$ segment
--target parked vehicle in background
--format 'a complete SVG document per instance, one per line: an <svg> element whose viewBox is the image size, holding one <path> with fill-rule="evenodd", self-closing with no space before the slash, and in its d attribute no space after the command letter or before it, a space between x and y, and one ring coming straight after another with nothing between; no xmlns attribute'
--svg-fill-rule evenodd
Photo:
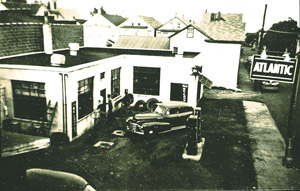
<svg viewBox="0 0 300 191"><path fill-rule="evenodd" d="M144 135L154 135L171 131L185 128L187 119L190 115L194 114L194 108L186 103L177 101L171 101L169 102L155 103L155 107L156 106L152 112L148 112L137 114L133 117L129 117L126 121L127 125L126 130L132 133Z"/></svg>
<svg viewBox="0 0 300 191"><path fill-rule="evenodd" d="M270 80L268 81L262 81L261 84L261 89L264 90L270 90L277 91L279 88L279 82Z"/></svg>
<svg viewBox="0 0 300 191"><path fill-rule="evenodd" d="M41 191L45 190L50 191L71 191L69 190L76 191L96 191L86 180L79 176L74 174L60 171L51 170L45 169L34 168L26 170L26 179L27 189L25 190L37 191Z"/></svg>

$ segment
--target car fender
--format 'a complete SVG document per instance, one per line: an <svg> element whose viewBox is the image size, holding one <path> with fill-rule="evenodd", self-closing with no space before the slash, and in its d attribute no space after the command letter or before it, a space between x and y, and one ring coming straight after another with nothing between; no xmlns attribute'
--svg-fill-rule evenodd
<svg viewBox="0 0 300 191"><path fill-rule="evenodd" d="M147 123L143 123L142 126L145 127L160 126L167 126L171 124L167 122L145 122Z"/></svg>

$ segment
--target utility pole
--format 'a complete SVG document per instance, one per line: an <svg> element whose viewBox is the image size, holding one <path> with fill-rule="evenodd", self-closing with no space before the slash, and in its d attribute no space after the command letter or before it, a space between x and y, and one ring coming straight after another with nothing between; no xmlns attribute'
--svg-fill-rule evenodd
<svg viewBox="0 0 300 191"><path fill-rule="evenodd" d="M296 67L295 71L296 73L295 77L295 81L293 85L293 88L291 97L289 114L288 119L287 136L285 152L285 156L283 160L283 164L287 167L292 167L294 163L293 155L292 153L293 143L292 143L295 136L295 118L297 103L297 101L299 93L300 77L299 72L300 67L299 66L299 52L296 52L296 59L297 59L296 63ZM300 35L298 35L298 41L297 46L299 46L299 43ZM297 47L297 50L299 50L299 47Z"/></svg>
<svg viewBox="0 0 300 191"><path fill-rule="evenodd" d="M299 64L300 54L300 34L298 34L298 38L296 50L296 66L295 70L296 74L295 77L295 81L293 85L293 89L291 97L290 106L290 111L288 120L287 135L286 145L285 152L285 156L283 160L283 164L287 167L289 168L293 166L294 164L294 160L292 151L293 147L293 140L295 137L295 126L296 126L295 122L295 118L297 103L296 104L298 97L299 93L300 77L299 73L300 68ZM300 29L300 11L299 14L299 19L298 26ZM300 0L299 2L299 7L300 5Z"/></svg>
<svg viewBox="0 0 300 191"><path fill-rule="evenodd" d="M265 4L265 6L263 20L262 28L258 39L258 48L257 53L260 54L262 50L263 45L262 41L263 39L264 31L265 21L267 8L267 4ZM254 80L254 91L258 91L259 84L257 80Z"/></svg>
<svg viewBox="0 0 300 191"><path fill-rule="evenodd" d="M267 4L265 4L264 14L263 18L263 22L260 35L259 38L259 46L258 51L261 51L262 49L263 43L262 43L264 32L265 21L267 8Z"/></svg>

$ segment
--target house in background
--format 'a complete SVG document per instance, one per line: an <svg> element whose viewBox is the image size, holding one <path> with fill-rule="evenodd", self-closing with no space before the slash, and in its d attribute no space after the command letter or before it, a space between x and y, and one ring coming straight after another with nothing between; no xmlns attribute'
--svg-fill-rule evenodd
<svg viewBox="0 0 300 191"><path fill-rule="evenodd" d="M214 86L219 87L223 87L231 89L236 89L237 87L238 72L241 46L245 39L245 24L242 20L242 14L224 14L218 13L204 13L202 21L199 23L191 24L180 31L170 36L170 49L179 54L184 54L190 52L201 53L197 56L203 64L203 72L209 79L213 81Z"/></svg>
<svg viewBox="0 0 300 191"><path fill-rule="evenodd" d="M179 18L176 13L176 16L167 22L157 29L157 37L169 37L175 33L181 30L190 24L190 22L184 18L184 16L181 17L183 18Z"/></svg>
<svg viewBox="0 0 300 191"><path fill-rule="evenodd" d="M109 46L119 38L119 30L118 26L126 20L126 19L121 16L117 15L113 15L106 13L102 6L96 14L95 14L88 20L83 24L84 26L84 46L87 47L105 47ZM109 40L111 43L107 44Z"/></svg>
<svg viewBox="0 0 300 191"><path fill-rule="evenodd" d="M120 31L120 36L148 36L155 37L156 35L157 30L161 25L161 23L152 17L150 17L138 15L128 19L121 24L119 25Z"/></svg>

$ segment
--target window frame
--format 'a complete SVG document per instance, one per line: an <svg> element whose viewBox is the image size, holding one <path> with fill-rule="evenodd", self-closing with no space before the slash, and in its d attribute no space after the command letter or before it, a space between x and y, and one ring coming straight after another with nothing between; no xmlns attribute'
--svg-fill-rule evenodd
<svg viewBox="0 0 300 191"><path fill-rule="evenodd" d="M83 118L93 112L94 96L93 97L94 91L94 76L88 78L86 78L77 82L78 106L78 118L79 120Z"/></svg>
<svg viewBox="0 0 300 191"><path fill-rule="evenodd" d="M25 81L17 80L13 80L11 81L12 85L13 103L14 107L14 117L24 119L35 120L40 121L44 119L46 115L46 107L47 109L46 100L46 96L45 83L41 82Z"/></svg>
<svg viewBox="0 0 300 191"><path fill-rule="evenodd" d="M134 94L151 95L159 95L160 93L160 82L161 68L155 67L146 67L134 66L133 71L133 92Z"/></svg>
<svg viewBox="0 0 300 191"><path fill-rule="evenodd" d="M194 38L194 28L192 27L188 27L187 30L187 38Z"/></svg>

